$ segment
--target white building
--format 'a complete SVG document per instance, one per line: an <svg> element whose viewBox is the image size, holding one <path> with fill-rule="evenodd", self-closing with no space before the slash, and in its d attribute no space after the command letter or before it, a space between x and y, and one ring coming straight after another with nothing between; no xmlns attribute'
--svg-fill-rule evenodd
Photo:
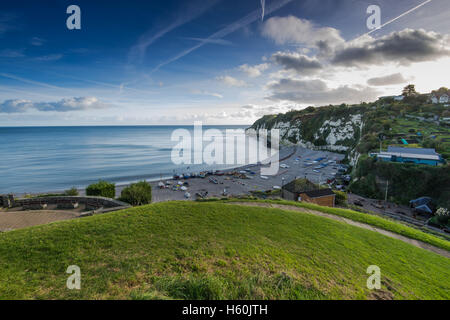
<svg viewBox="0 0 450 320"><path fill-rule="evenodd" d="M449 101L449 96L448 94L444 94L440 96L439 102L442 103L448 103Z"/></svg>
<svg viewBox="0 0 450 320"><path fill-rule="evenodd" d="M431 95L431 100L433 104L439 104L437 103L444 104L449 103L450 101L450 92L433 92Z"/></svg>

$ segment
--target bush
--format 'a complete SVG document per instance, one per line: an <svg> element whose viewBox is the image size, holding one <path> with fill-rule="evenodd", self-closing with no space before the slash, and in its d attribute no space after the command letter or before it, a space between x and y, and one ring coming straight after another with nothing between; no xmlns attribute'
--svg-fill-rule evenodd
<svg viewBox="0 0 450 320"><path fill-rule="evenodd" d="M346 205L347 203L347 193L340 191L333 191L336 195L335 200L336 198L336 205Z"/></svg>
<svg viewBox="0 0 450 320"><path fill-rule="evenodd" d="M131 185L127 187L122 190L120 200L128 203L134 206L144 205L146 204L150 204L152 200L152 189L149 183L145 181L142 181Z"/></svg>
<svg viewBox="0 0 450 320"><path fill-rule="evenodd" d="M436 212L436 215L438 222L444 225L448 223L450 219L450 211L447 209L443 208L439 208Z"/></svg>
<svg viewBox="0 0 450 320"><path fill-rule="evenodd" d="M89 185L86 189L86 195L89 196L98 196L110 198L114 198L115 196L115 184L100 180L98 183L93 184Z"/></svg>
<svg viewBox="0 0 450 320"><path fill-rule="evenodd" d="M78 196L79 194L78 190L74 187L70 188L72 189L66 190L64 194L67 196Z"/></svg>

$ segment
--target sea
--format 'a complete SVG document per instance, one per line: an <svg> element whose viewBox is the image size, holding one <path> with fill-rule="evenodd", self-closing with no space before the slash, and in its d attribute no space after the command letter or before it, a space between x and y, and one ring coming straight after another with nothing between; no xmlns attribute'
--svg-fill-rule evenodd
<svg viewBox="0 0 450 320"><path fill-rule="evenodd" d="M186 129L193 135L194 127L181 126L79 126L77 127L0 127L0 194L12 193L19 194L51 192L63 191L75 187L80 189L101 179L119 184L126 184L142 180L153 181L170 177L176 174L233 168L233 165L177 165L173 163L171 156L173 148L180 142L171 140L172 133L178 129ZM203 132L209 129L217 129L225 133L227 129L244 129L249 126L203 126Z"/></svg>

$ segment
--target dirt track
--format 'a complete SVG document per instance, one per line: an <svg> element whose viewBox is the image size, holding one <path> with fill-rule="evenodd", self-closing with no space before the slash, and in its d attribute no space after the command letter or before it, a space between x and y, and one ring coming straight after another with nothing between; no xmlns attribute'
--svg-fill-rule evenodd
<svg viewBox="0 0 450 320"><path fill-rule="evenodd" d="M79 216L79 212L73 212L54 210L42 210L38 211L0 211L0 232L9 231L38 225L42 225L57 221L73 219Z"/></svg>

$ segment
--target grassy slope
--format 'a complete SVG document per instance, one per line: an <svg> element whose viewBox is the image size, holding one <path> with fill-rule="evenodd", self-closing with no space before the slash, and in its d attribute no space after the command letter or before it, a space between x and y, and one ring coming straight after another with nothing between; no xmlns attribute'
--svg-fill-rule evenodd
<svg viewBox="0 0 450 320"><path fill-rule="evenodd" d="M129 209L118 212L0 234L0 298L9 298L225 298L237 299L285 298L294 299L391 297L398 298L450 298L450 260L385 236L325 218L282 210L236 206L216 203L170 202ZM65 288L67 265L80 265L82 274L82 291L70 291ZM366 288L366 270L369 265L379 265L382 273L382 291L375 293Z"/></svg>
<svg viewBox="0 0 450 320"><path fill-rule="evenodd" d="M446 250L450 251L450 242L443 239L397 222L373 215L362 213L347 209L324 207L309 203L288 201L284 200L244 200L234 199L229 202L250 202L254 201L259 202L264 202L277 204L288 205L314 210L334 215L339 216L370 225L389 231L417 240L421 241Z"/></svg>

